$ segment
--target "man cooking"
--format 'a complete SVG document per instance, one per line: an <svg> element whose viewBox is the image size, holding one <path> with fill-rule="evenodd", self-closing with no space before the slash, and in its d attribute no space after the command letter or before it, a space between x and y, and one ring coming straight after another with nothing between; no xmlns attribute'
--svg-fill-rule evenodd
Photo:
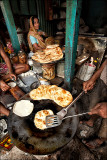
<svg viewBox="0 0 107 160"><path fill-rule="evenodd" d="M101 126L98 134L98 138L92 141L89 141L86 145L91 148L95 148L99 146L106 140L107 140L107 133L106 135L107 127L107 101L105 103L105 100L104 102L98 103L92 108L92 105L91 107L92 109L91 110L90 115L96 114L102 117L103 118L105 119L102 120L102 124ZM88 90L92 90L95 84L97 79L100 77L101 81L100 85L99 83L100 90L103 90L103 88L105 89L106 99L107 100L107 64L107 59L106 59L101 66L94 74L89 80L83 83L83 88L86 93ZM93 126L94 120L92 117L90 120L86 122L89 126ZM96 101L94 97L93 96L94 101Z"/></svg>

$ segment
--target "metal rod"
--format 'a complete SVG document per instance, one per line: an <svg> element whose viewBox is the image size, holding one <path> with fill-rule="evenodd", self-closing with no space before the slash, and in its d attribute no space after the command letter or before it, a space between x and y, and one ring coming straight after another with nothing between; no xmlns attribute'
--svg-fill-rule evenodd
<svg viewBox="0 0 107 160"><path fill-rule="evenodd" d="M80 116L91 113L89 112L85 112L87 113L83 113L75 115L64 117L63 120L68 118Z"/></svg>
<svg viewBox="0 0 107 160"><path fill-rule="evenodd" d="M83 91L73 100L74 101L69 104L71 105L67 105L69 106L63 110L66 110L67 111L79 98L83 95L85 91Z"/></svg>

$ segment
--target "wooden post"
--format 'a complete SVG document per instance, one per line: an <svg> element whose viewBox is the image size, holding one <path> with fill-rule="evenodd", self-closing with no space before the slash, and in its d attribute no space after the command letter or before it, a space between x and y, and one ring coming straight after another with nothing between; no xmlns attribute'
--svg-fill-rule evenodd
<svg viewBox="0 0 107 160"><path fill-rule="evenodd" d="M74 76L75 68L75 63L76 53L78 38L79 25L80 15L80 11L81 5L80 7L82 0L67 0L66 3L67 3L66 14L66 35L65 52L65 82L66 84L68 89L71 90L72 84L72 80Z"/></svg>

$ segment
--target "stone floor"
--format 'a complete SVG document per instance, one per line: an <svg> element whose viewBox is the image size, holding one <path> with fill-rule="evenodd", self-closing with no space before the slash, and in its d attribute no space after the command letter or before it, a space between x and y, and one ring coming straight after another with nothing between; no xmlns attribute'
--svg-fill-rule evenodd
<svg viewBox="0 0 107 160"><path fill-rule="evenodd" d="M31 155L29 155L20 150L16 147L14 147L10 150L12 151L9 151L1 150L1 158L0 156L1 160L33 160L33 156Z"/></svg>
<svg viewBox="0 0 107 160"><path fill-rule="evenodd" d="M89 150L81 141L76 135L67 145L60 150L53 154L44 156L39 156L31 155L20 150L16 147L15 146L10 150L12 151L4 151L2 148L1 152L1 156L0 159L3 160L106 160L107 156L106 149L107 151L107 145L104 146L96 149L97 150Z"/></svg>

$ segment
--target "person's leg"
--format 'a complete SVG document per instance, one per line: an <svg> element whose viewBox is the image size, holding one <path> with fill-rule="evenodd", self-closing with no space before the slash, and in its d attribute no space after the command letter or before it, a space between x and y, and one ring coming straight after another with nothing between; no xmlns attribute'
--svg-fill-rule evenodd
<svg viewBox="0 0 107 160"><path fill-rule="evenodd" d="M92 140L88 142L84 142L85 145L91 149L93 149L97 148L101 146L105 140L102 138L98 138L100 137L97 138Z"/></svg>
<svg viewBox="0 0 107 160"><path fill-rule="evenodd" d="M16 74L20 74L28 71L30 68L28 64L16 64L14 65L15 73Z"/></svg>
<svg viewBox="0 0 107 160"><path fill-rule="evenodd" d="M102 80L99 79L96 84L92 91L90 91L89 96L89 112L91 108L92 109L97 103L104 101L103 102L107 99L107 93L106 95L107 91L107 87ZM90 119L87 121L82 122L85 123L89 126L92 127L93 127L94 122L98 119L99 116L97 115L92 115Z"/></svg>
<svg viewBox="0 0 107 160"><path fill-rule="evenodd" d="M11 112L7 109L6 109L2 103L0 103L0 114L5 114L3 115L9 116L9 112Z"/></svg>
<svg viewBox="0 0 107 160"><path fill-rule="evenodd" d="M107 139L107 118L106 118L102 120L102 123L100 129L99 128L98 138L95 139L91 141L85 143L85 146L86 144L89 148L93 149L99 147L100 147L100 145L104 143Z"/></svg>
<svg viewBox="0 0 107 160"><path fill-rule="evenodd" d="M102 120L102 123L99 131L98 136L99 137L103 139L106 139L107 141L107 118L106 118Z"/></svg>
<svg viewBox="0 0 107 160"><path fill-rule="evenodd" d="M28 64L15 64L14 66L15 74L17 74L17 75L28 71L30 68ZM4 75L2 79L5 80L10 78L9 75L9 74L5 75Z"/></svg>
<svg viewBox="0 0 107 160"><path fill-rule="evenodd" d="M107 87L102 80L99 79L93 89L93 90L86 92L88 93L84 96L86 96L85 98L83 97L82 96L83 100L83 102L86 100L87 97L87 101L89 103L83 103L85 104L86 104L86 107L88 104L88 110L89 112L91 108L92 109L97 103L101 102L105 102L107 101L107 97L106 90L107 92ZM105 141L104 137L98 135L100 134L98 133L97 137L91 140L87 140L83 142L86 145L90 148L93 149L98 147ZM93 126L97 119L100 118L98 115L92 115L88 121L81 121L81 122L84 126L86 125L91 126L94 130L95 128ZM106 134L106 131L103 131L104 134ZM89 131L89 126L88 129ZM102 132L101 130L100 133ZM85 105L83 106L85 107ZM90 129L91 131L91 128ZM100 128L99 129L100 131Z"/></svg>
<svg viewBox="0 0 107 160"><path fill-rule="evenodd" d="M93 127L94 123L98 118L100 116L96 115L92 115L90 119L87 121L80 121L81 125L83 122L83 124L87 124L89 127Z"/></svg>

